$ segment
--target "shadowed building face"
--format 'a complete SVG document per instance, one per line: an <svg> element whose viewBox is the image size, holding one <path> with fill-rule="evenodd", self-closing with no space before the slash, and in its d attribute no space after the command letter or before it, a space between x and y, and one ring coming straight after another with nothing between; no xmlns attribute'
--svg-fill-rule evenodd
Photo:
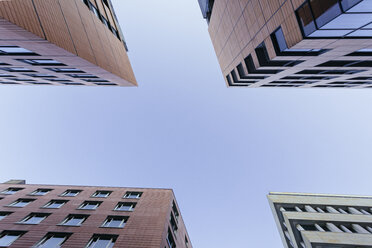
<svg viewBox="0 0 372 248"><path fill-rule="evenodd" d="M224 76L228 86L252 87L297 87L306 88L311 87L324 88L368 88L372 86L372 2L368 0L250 0L243 1L223 0L199 0L203 15L209 23L209 32Z"/></svg>
<svg viewBox="0 0 372 248"><path fill-rule="evenodd" d="M64 85L97 85L120 86L135 86L137 83L127 55L127 47L110 0L12 0L8 1L0 1L0 84L28 84L41 85L45 84Z"/></svg>

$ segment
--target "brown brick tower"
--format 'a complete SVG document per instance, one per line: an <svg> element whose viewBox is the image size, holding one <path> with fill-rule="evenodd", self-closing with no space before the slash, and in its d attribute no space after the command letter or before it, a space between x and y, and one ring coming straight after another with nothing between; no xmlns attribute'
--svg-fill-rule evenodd
<svg viewBox="0 0 372 248"><path fill-rule="evenodd" d="M202 11L209 24L209 31L227 86L257 87L297 87L306 88L310 87L367 88L372 87L372 5L370 0L199 0Z"/></svg>
<svg viewBox="0 0 372 248"><path fill-rule="evenodd" d="M110 0L1 0L0 5L0 84L15 84L38 85L52 84L57 85L97 85L120 86L135 86L137 83L128 58L126 46L123 35Z"/></svg>
<svg viewBox="0 0 372 248"><path fill-rule="evenodd" d="M183 220L172 190L168 189L156 189L134 188L71 186L39 185L28 185L21 181L11 181L0 185L0 247L22 248L27 247L62 247L75 248L90 247L153 248L191 248L192 244L187 233Z"/></svg>

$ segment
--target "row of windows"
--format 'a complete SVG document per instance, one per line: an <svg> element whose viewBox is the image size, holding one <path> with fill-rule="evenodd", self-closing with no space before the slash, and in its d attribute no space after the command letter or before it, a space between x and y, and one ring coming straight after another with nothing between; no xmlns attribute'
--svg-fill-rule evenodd
<svg viewBox="0 0 372 248"><path fill-rule="evenodd" d="M56 248L60 247L69 239L72 234L70 233L49 233L43 237L41 241L40 241L32 247L41 248ZM114 245L119 235L112 235L94 234L85 247L86 248L112 248ZM26 233L25 231L3 231L0 235L0 247L8 247L14 243L18 239Z"/></svg>
<svg viewBox="0 0 372 248"><path fill-rule="evenodd" d="M123 228L129 218L128 216L108 216L102 224L101 227L116 228ZM18 222L15 223L20 224L36 225L39 224L49 216L52 215L49 213L32 213L27 216ZM60 224L57 225L70 226L80 226L88 219L89 215L88 215L69 214ZM0 212L0 220L1 220L12 214L12 212Z"/></svg>
<svg viewBox="0 0 372 248"><path fill-rule="evenodd" d="M102 203L102 201L85 201L76 209L85 210L94 210L98 208ZM133 202L119 202L114 209L114 210L119 211L133 211L137 203ZM60 208L68 202L68 200L51 200L41 208L52 209L58 209ZM36 200L34 199L29 199L23 198L25 199L19 199L11 203L11 204L7 205L7 207L16 207L21 208L26 206L32 202Z"/></svg>
<svg viewBox="0 0 372 248"><path fill-rule="evenodd" d="M127 191L123 197L123 198L132 199L138 199L142 196L143 192L131 191ZM113 191L99 190L96 191L96 192L91 195L91 197L106 198L110 196ZM31 192L29 195L38 196L42 196L47 194L53 190L54 189L50 189L40 188ZM10 187L0 192L0 194L7 195L12 195L24 189L25 188ZM60 196L68 197L72 197L77 196L80 192L81 194L82 190L76 190L71 189L64 191Z"/></svg>

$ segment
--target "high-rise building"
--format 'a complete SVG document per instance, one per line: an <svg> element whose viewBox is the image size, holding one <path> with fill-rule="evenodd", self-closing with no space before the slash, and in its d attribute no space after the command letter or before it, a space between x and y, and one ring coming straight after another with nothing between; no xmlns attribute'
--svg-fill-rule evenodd
<svg viewBox="0 0 372 248"><path fill-rule="evenodd" d="M268 197L271 208L285 248L363 248L372 247L372 197L339 195L305 194L283 193L270 193Z"/></svg>
<svg viewBox="0 0 372 248"><path fill-rule="evenodd" d="M25 184L22 180L13 180L0 185L0 247L22 248L26 247L53 248L61 247L76 248L109 248L113 247L128 248L193 248L191 243L172 189L161 189L106 187L38 185Z"/></svg>
<svg viewBox="0 0 372 248"><path fill-rule="evenodd" d="M52 85L92 85L115 86L133 86L137 84L127 53L126 43L110 0L0 0L0 84Z"/></svg>
<svg viewBox="0 0 372 248"><path fill-rule="evenodd" d="M366 0L203 0L199 0L203 15L207 20L209 24L208 28L223 75L228 86L257 87L341 87L364 88L372 87L372 0Z"/></svg>

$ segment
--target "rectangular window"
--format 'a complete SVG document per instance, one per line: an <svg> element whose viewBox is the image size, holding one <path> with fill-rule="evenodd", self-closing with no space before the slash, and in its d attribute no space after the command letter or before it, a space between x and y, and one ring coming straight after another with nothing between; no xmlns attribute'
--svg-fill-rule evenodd
<svg viewBox="0 0 372 248"><path fill-rule="evenodd" d="M102 227L113 228L123 228L128 219L128 217L120 216L109 216L102 225Z"/></svg>
<svg viewBox="0 0 372 248"><path fill-rule="evenodd" d="M68 197L74 197L78 195L81 191L82 190L66 190L65 192L61 194L61 196Z"/></svg>
<svg viewBox="0 0 372 248"><path fill-rule="evenodd" d="M116 211L133 211L136 205L136 203L128 202L120 202L115 208Z"/></svg>
<svg viewBox="0 0 372 248"><path fill-rule="evenodd" d="M169 246L169 248L176 248L176 244L170 229L168 228L167 242Z"/></svg>
<svg viewBox="0 0 372 248"><path fill-rule="evenodd" d="M86 248L112 248L114 245L116 241L118 236L116 235L107 235L98 234L94 235L87 245Z"/></svg>
<svg viewBox="0 0 372 248"><path fill-rule="evenodd" d="M56 76L48 74L36 73L32 73L34 74L24 74L24 75L37 78L56 78Z"/></svg>
<svg viewBox="0 0 372 248"><path fill-rule="evenodd" d="M33 70L22 67L1 67L0 69L5 70L3 71L14 72L36 72Z"/></svg>
<svg viewBox="0 0 372 248"><path fill-rule="evenodd" d="M0 221L5 218L11 214L11 212L0 212Z"/></svg>
<svg viewBox="0 0 372 248"><path fill-rule="evenodd" d="M102 202L92 201L85 201L84 203L80 205L78 209L85 210L93 210L97 209Z"/></svg>
<svg viewBox="0 0 372 248"><path fill-rule="evenodd" d="M49 233L34 247L41 248L57 248L62 246L64 242L68 239L71 234L63 233Z"/></svg>
<svg viewBox="0 0 372 248"><path fill-rule="evenodd" d="M28 205L30 203L34 201L34 199L19 199L15 201L9 205L7 206L14 207L24 207Z"/></svg>
<svg viewBox="0 0 372 248"><path fill-rule="evenodd" d="M19 222L17 223L24 224L38 224L42 222L43 220L49 216L49 214L45 213L32 213L25 218Z"/></svg>
<svg viewBox="0 0 372 248"><path fill-rule="evenodd" d="M178 221L179 216L179 212L177 208L176 203L173 201L172 209L177 221Z"/></svg>
<svg viewBox="0 0 372 248"><path fill-rule="evenodd" d="M124 196L124 198L131 199L137 199L141 197L143 193L144 192L137 192L131 191L129 192L128 190Z"/></svg>
<svg viewBox="0 0 372 248"><path fill-rule="evenodd" d="M329 22L342 13L341 10L338 0L326 0L328 1L320 0L310 0L311 9L312 9L318 28L322 27L323 26Z"/></svg>
<svg viewBox="0 0 372 248"><path fill-rule="evenodd" d="M92 197L103 198L107 198L112 192L113 191L96 191L92 196Z"/></svg>
<svg viewBox="0 0 372 248"><path fill-rule="evenodd" d="M45 205L44 206L43 208L58 209L62 207L62 206L68 202L69 201L63 200L52 200Z"/></svg>
<svg viewBox="0 0 372 248"><path fill-rule="evenodd" d="M0 194L8 195L12 195L19 191L25 189L23 188L8 188L8 189L1 191Z"/></svg>
<svg viewBox="0 0 372 248"><path fill-rule="evenodd" d="M29 50L16 46L0 46L0 55L15 56L35 56L39 56L39 55Z"/></svg>
<svg viewBox="0 0 372 248"><path fill-rule="evenodd" d="M88 215L76 215L72 214L68 216L67 217L60 225L71 226L80 226L88 217Z"/></svg>
<svg viewBox="0 0 372 248"><path fill-rule="evenodd" d="M45 68L54 72L61 73L85 73L85 72L79 69L73 68Z"/></svg>
<svg viewBox="0 0 372 248"><path fill-rule="evenodd" d="M30 194L30 195L37 196L43 196L47 194L47 193L51 191L51 189L38 189L36 190L31 193Z"/></svg>
<svg viewBox="0 0 372 248"><path fill-rule="evenodd" d="M177 233L178 228L175 218L174 219L172 212L170 215L170 222L172 229L175 234Z"/></svg>
<svg viewBox="0 0 372 248"><path fill-rule="evenodd" d="M24 234L26 232L12 231L3 231L0 235L0 247L8 247Z"/></svg>
<svg viewBox="0 0 372 248"><path fill-rule="evenodd" d="M98 78L97 76L89 74L65 74L68 76L75 78Z"/></svg>
<svg viewBox="0 0 372 248"><path fill-rule="evenodd" d="M58 61L51 59L19 59L17 60L34 66L66 66L66 65Z"/></svg>
<svg viewBox="0 0 372 248"><path fill-rule="evenodd" d="M304 4L304 5L297 10L297 14L299 22L305 37L309 36L312 33L316 30L315 22L314 21L309 4L307 3Z"/></svg>

